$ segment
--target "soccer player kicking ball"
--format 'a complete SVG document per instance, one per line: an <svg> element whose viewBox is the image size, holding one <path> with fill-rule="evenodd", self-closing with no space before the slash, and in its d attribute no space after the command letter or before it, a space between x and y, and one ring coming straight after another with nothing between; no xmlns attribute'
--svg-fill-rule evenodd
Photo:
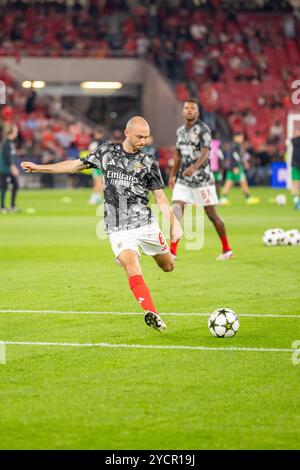
<svg viewBox="0 0 300 470"><path fill-rule="evenodd" d="M105 229L108 234L112 249L118 263L122 265L128 277L129 285L135 297L145 312L145 321L147 325L162 332L167 326L158 313L153 302L148 288L143 279L139 258L139 246L146 255L152 256L159 267L166 272L174 270L174 263L169 248L148 204L148 194L152 191L156 202L165 216L169 218L171 226L171 241L176 242L182 237L182 229L162 189L164 186L158 166L153 155L141 152L150 134L149 126L146 120L141 117L137 116L128 121L125 131L126 140L122 143L109 143L100 145L96 150L82 159L70 160L48 165L39 165L29 162L22 162L21 166L27 172L54 173L73 173L90 168L100 169L103 173L104 183L104 219Z"/></svg>
<svg viewBox="0 0 300 470"><path fill-rule="evenodd" d="M203 206L208 217L213 224L218 234L222 244L222 253L218 256L217 260L227 260L233 256L233 252L229 245L227 237L224 223L217 213L215 207L218 201L214 177L210 165L209 159L211 143L211 132L209 127L199 119L199 108L198 103L194 100L187 100L184 104L182 114L184 118L184 125L177 129L176 155L173 167L170 174L169 185L173 191L172 198L174 205L174 212L178 220L181 220L184 210L186 204L194 204ZM171 242L170 250L175 260L179 240Z"/></svg>

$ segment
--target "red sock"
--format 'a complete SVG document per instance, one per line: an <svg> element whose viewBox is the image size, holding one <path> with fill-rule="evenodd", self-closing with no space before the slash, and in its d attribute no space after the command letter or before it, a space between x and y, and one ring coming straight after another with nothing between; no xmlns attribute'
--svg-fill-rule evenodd
<svg viewBox="0 0 300 470"><path fill-rule="evenodd" d="M145 311L150 311L157 314L158 313L154 306L149 289L148 288L144 281L143 277L140 275L134 275L129 278L129 284L133 294L139 303Z"/></svg>
<svg viewBox="0 0 300 470"><path fill-rule="evenodd" d="M228 240L226 236L222 237L221 238L223 252L224 253L231 250L231 248L230 248Z"/></svg>
<svg viewBox="0 0 300 470"><path fill-rule="evenodd" d="M176 242L171 242L170 245L170 250L171 254L175 255L175 257L177 253L177 249L179 241L178 239Z"/></svg>

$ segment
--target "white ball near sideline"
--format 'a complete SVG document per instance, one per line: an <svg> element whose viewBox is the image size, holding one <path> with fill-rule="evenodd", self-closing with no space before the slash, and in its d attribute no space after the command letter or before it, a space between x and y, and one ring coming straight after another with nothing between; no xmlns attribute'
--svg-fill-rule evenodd
<svg viewBox="0 0 300 470"><path fill-rule="evenodd" d="M275 199L276 203L279 205L286 205L287 199L286 195L284 194L278 194Z"/></svg>

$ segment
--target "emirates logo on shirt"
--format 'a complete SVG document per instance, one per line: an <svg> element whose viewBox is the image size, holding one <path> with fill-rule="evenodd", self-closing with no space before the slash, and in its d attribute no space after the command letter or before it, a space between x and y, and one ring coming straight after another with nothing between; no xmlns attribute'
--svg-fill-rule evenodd
<svg viewBox="0 0 300 470"><path fill-rule="evenodd" d="M128 187L132 184L136 184L139 180L135 177L122 172L123 171L116 171L108 170L106 175L109 180L111 185Z"/></svg>

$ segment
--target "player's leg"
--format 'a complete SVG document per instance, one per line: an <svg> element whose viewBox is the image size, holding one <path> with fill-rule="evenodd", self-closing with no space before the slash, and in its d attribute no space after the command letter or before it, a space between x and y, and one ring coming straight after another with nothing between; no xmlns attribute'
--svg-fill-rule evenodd
<svg viewBox="0 0 300 470"><path fill-rule="evenodd" d="M166 272L170 272L174 270L175 266L175 264L172 256L170 252L169 252L165 254L158 254L153 256L153 258L157 264L162 270Z"/></svg>
<svg viewBox="0 0 300 470"><path fill-rule="evenodd" d="M1 174L0 177L1 196L1 211L4 212L6 211L5 204L5 199L7 188L7 175L3 174Z"/></svg>
<svg viewBox="0 0 300 470"><path fill-rule="evenodd" d="M139 258L138 251L127 249L118 254L118 260L123 267L126 273L131 291L138 302L146 313L145 318L146 324L160 331L162 331L167 327L158 314L153 302L150 292L143 278Z"/></svg>
<svg viewBox="0 0 300 470"><path fill-rule="evenodd" d="M292 167L292 182L291 191L293 199L294 207L296 210L300 210L300 200L299 196L300 182L300 168Z"/></svg>
<svg viewBox="0 0 300 470"><path fill-rule="evenodd" d="M12 189L11 202L11 210L13 211L20 210L16 208L16 200L17 194L19 187L18 178L12 175L11 176Z"/></svg>
<svg viewBox="0 0 300 470"><path fill-rule="evenodd" d="M232 178L230 174L227 174L225 183L221 191L221 195L220 202L219 200L220 205L229 205L228 195L234 183ZM233 172L229 172L227 173L231 173Z"/></svg>
<svg viewBox="0 0 300 470"><path fill-rule="evenodd" d="M259 198L251 196L249 186L246 177L246 175L242 175L240 181L240 187L242 191L245 196L246 200L246 204L250 205L252 204L256 204L259 202Z"/></svg>
<svg viewBox="0 0 300 470"><path fill-rule="evenodd" d="M142 275L142 272L139 260L139 256L137 252L133 250L127 249L126 249L119 254L118 259L120 263L124 269L129 280L132 276L141 275Z"/></svg>
<svg viewBox="0 0 300 470"><path fill-rule="evenodd" d="M185 205L190 203L191 204L195 203L193 197L192 188L176 182L173 191L172 196L172 200L173 208L176 218L181 222L183 217ZM179 241L175 242L170 242L170 252L175 260L177 256L177 250Z"/></svg>
<svg viewBox="0 0 300 470"><path fill-rule="evenodd" d="M182 221L183 215L184 213L185 203L186 202L178 200L174 200L176 201L173 201L173 208L174 214L179 222L181 223ZM175 242L170 242L170 249L171 255L169 255L175 259L176 259L177 255L177 250L179 242L179 240Z"/></svg>
<svg viewBox="0 0 300 470"><path fill-rule="evenodd" d="M215 184L218 198L220 198L221 185L222 181L222 175L220 171L215 171L213 172L214 176Z"/></svg>
<svg viewBox="0 0 300 470"><path fill-rule="evenodd" d="M231 258L233 254L232 248L231 250L227 237L225 225L223 221L219 216L214 205L210 205L212 206L204 206L205 211L209 219L213 224L218 234L222 244L222 254L216 259L221 260L225 260Z"/></svg>
<svg viewBox="0 0 300 470"><path fill-rule="evenodd" d="M292 185L291 190L293 199L294 207L294 208L299 210L300 208L299 190L300 182L296 181L292 181Z"/></svg>

